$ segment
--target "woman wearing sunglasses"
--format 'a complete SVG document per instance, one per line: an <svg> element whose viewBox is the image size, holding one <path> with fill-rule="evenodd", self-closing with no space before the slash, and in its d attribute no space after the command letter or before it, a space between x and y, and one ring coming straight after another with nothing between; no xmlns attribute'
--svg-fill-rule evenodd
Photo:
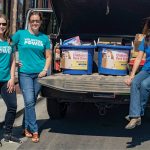
<svg viewBox="0 0 150 150"><path fill-rule="evenodd" d="M14 51L11 45L10 44L10 40L8 39L9 33L9 28L8 21L5 15L1 14L0 15L0 94L6 104L7 110L5 117L4 130L3 136L5 141L8 142L14 142L21 143L21 140L13 136L12 133L13 124L15 120L17 107L17 102L15 88L15 56Z"/></svg>
<svg viewBox="0 0 150 150"><path fill-rule="evenodd" d="M48 69L51 63L51 48L50 41L47 35L44 34L39 31L41 26L42 21L42 17L41 13L32 11L30 14L29 19L29 25L27 30L20 30L15 33L12 38L14 44L17 45L19 54L19 60L20 64L19 71L19 83L23 94L25 107L23 123L23 132L25 136L31 138L34 143L39 142L38 127L36 120L35 106L37 98L38 95L41 88L41 86L38 82L38 78L40 78L46 76L47 74Z"/></svg>

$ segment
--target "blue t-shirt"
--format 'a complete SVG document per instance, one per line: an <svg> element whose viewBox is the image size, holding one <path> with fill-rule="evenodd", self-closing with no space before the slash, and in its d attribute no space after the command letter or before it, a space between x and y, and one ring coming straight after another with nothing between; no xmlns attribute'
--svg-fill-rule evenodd
<svg viewBox="0 0 150 150"><path fill-rule="evenodd" d="M20 67L19 72L28 73L28 74L33 73L40 73L43 69L45 65L46 60L45 58L45 54L44 54L46 50L50 50L51 47L49 38L48 37L48 36L40 32L40 33L36 35L32 34L27 30L19 30L12 36L13 44L16 45L17 45L19 54L19 62L21 62L22 66Z"/></svg>
<svg viewBox="0 0 150 150"><path fill-rule="evenodd" d="M12 48L7 41L0 41L0 82L5 82L9 80L10 78L11 60L11 56L13 52L13 49Z"/></svg>
<svg viewBox="0 0 150 150"><path fill-rule="evenodd" d="M146 53L146 61L143 67L142 66L142 70L150 72L150 46L148 45L149 46L145 46L144 42L145 44L145 39L143 39L138 48L139 51L144 51L142 52Z"/></svg>

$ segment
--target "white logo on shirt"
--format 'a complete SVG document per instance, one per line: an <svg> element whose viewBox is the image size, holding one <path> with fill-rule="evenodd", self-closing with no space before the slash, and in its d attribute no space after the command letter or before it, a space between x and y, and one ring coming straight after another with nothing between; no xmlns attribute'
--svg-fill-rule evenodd
<svg viewBox="0 0 150 150"><path fill-rule="evenodd" d="M43 46L43 42L39 40L35 39L25 38L24 44L32 45L35 46L35 45L38 46Z"/></svg>
<svg viewBox="0 0 150 150"><path fill-rule="evenodd" d="M10 54L12 50L13 49L9 46L0 46L0 53L6 53Z"/></svg>

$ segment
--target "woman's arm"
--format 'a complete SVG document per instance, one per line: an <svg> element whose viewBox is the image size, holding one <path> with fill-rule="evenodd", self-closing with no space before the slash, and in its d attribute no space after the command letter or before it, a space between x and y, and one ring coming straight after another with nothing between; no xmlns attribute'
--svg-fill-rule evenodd
<svg viewBox="0 0 150 150"><path fill-rule="evenodd" d="M10 75L10 79L7 84L8 92L11 93L15 90L15 72L16 66L15 53L13 53L11 57L11 64Z"/></svg>
<svg viewBox="0 0 150 150"><path fill-rule="evenodd" d="M138 55L136 58L131 72L130 77L134 77L136 72L139 67L141 61L144 55L144 52L142 51L140 51L139 50Z"/></svg>
<svg viewBox="0 0 150 150"><path fill-rule="evenodd" d="M139 51L138 54L138 55L135 60L134 63L132 70L128 79L125 80L125 82L128 86L131 85L132 80L134 77L138 68L139 68L140 63L144 55L144 52L143 51Z"/></svg>
<svg viewBox="0 0 150 150"><path fill-rule="evenodd" d="M46 50L45 54L46 60L46 62L43 70L47 71L49 68L51 64L52 56L52 51L50 50Z"/></svg>
<svg viewBox="0 0 150 150"><path fill-rule="evenodd" d="M41 77L39 78L46 76L47 74L47 72L51 64L52 58L52 51L50 50L46 50L45 52L46 62L44 68L41 73L40 73L38 77Z"/></svg>

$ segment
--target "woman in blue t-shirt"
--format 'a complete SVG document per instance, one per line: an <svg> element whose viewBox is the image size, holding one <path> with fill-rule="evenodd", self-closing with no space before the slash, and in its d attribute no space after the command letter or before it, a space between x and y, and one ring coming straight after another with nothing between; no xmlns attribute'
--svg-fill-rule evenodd
<svg viewBox="0 0 150 150"><path fill-rule="evenodd" d="M129 77L125 82L127 85L131 85L130 94L130 101L129 116L126 117L126 118L129 122L126 126L125 128L128 129L132 129L138 125L142 124L141 123L141 117L144 116L144 112L146 104L149 98L150 92L150 18L148 18L144 27L144 31L142 32L146 35L145 37L142 41L138 48L139 52L132 69L131 73ZM145 52L146 54L146 61L141 71L135 76L135 74L137 70L144 55Z"/></svg>
<svg viewBox="0 0 150 150"><path fill-rule="evenodd" d="M15 88L15 55L13 50L11 46L10 45L10 40L8 40L9 29L9 25L8 20L5 15L1 14L0 15L0 94L2 98L3 98L7 108L7 111L5 117L4 132L3 136L5 141L7 142L11 141L20 143L21 142L20 139L17 138L12 135L12 130L14 121L15 121L17 106L17 102Z"/></svg>
<svg viewBox="0 0 150 150"><path fill-rule="evenodd" d="M41 13L32 11L34 12L30 12L28 29L26 30L20 30L15 33L12 37L13 43L18 46L19 60L20 65L19 70L19 81L20 87L22 91L24 99L25 107L24 117L23 122L24 136L32 138L33 143L34 142L39 142L38 129L37 123L36 120L35 105L36 103L37 97L42 86L38 83L37 79L46 76L51 63L51 48L50 41L47 35L44 34L39 31L42 21L42 17Z"/></svg>

